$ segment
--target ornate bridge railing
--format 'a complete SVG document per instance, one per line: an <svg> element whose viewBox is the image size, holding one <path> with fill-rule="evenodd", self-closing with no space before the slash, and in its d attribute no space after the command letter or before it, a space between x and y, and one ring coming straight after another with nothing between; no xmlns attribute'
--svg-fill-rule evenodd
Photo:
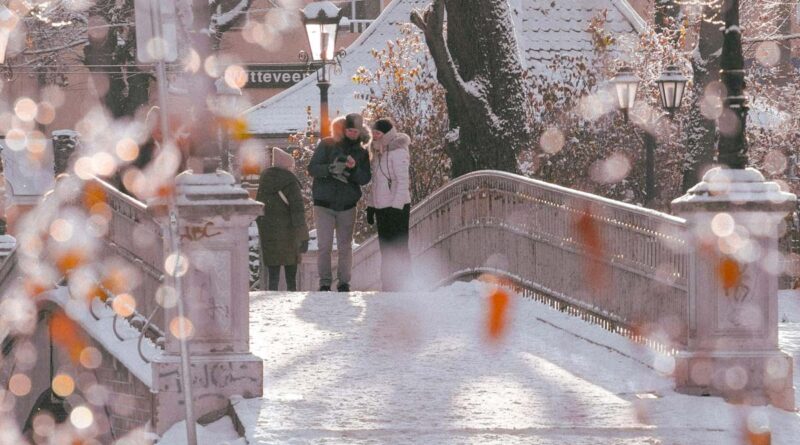
<svg viewBox="0 0 800 445"><path fill-rule="evenodd" d="M431 287L445 282L488 274L507 279L527 295L634 337L661 332L660 343L668 347L686 345L689 256L686 252L685 219L511 174L492 171L480 171L458 178L413 208L411 219L411 248L414 266L414 280L423 287ZM371 238L355 251L353 287L357 289L379 289L380 280L377 239Z"/></svg>
<svg viewBox="0 0 800 445"><path fill-rule="evenodd" d="M163 263L163 242L161 229L147 209L145 204L123 193L113 186L99 179L94 179L95 183L99 186L111 211L111 216L105 238L107 253L119 257L128 263L136 266L139 272L140 280L136 292L137 312L153 318L150 323L164 330L163 312L156 301L157 292L164 280Z"/></svg>

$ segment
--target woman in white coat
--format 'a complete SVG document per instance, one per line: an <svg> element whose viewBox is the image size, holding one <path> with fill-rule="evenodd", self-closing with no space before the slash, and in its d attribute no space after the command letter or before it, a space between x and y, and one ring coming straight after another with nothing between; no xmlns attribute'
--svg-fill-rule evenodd
<svg viewBox="0 0 800 445"><path fill-rule="evenodd" d="M408 135L398 132L389 118L380 118L372 126L373 139L370 151L373 182L371 192L368 198L367 219L370 224L377 223L377 229L381 254L381 273L383 291L396 291L409 287L404 281L410 279L410 257L408 245L411 196L409 174L410 155L409 151L410 139Z"/></svg>

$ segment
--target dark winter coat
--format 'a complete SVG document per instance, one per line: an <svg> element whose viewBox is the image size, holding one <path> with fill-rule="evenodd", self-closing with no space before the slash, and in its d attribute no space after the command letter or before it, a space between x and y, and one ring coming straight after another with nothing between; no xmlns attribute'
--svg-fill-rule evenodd
<svg viewBox="0 0 800 445"><path fill-rule="evenodd" d="M356 206L362 195L361 186L366 185L371 179L370 163L368 152L361 145L364 139L369 140L369 130L362 130L362 138L356 141L352 141L345 137L338 141L332 138L326 138L320 141L308 166L308 172L314 178L312 189L314 205L328 208L337 211L347 210ZM331 176L329 166L340 156L352 156L356 162L355 167L346 170L349 174L347 184ZM365 137L363 131L367 132Z"/></svg>
<svg viewBox="0 0 800 445"><path fill-rule="evenodd" d="M295 175L289 171L276 167L272 167L263 171L260 176L256 200L264 204L264 213L257 221L264 264L268 266L293 265L299 263L300 245L302 241L308 240L308 230L305 219L304 205L299 182ZM280 198L279 191L283 193L288 201L288 205Z"/></svg>

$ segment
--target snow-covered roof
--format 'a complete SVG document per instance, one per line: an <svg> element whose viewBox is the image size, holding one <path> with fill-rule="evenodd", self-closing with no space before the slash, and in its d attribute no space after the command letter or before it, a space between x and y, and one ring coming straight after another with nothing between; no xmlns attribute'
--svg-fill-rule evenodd
<svg viewBox="0 0 800 445"><path fill-rule="evenodd" d="M515 27L523 64L538 71L545 71L555 55L570 56L584 56L591 59L593 52L592 36L587 30L595 17L604 10L608 11L604 26L605 30L615 36L642 32L647 25L644 21L625 0L512 0L511 5L515 20Z"/></svg>
<svg viewBox="0 0 800 445"><path fill-rule="evenodd" d="M607 14L606 30L614 34L633 34L644 29L645 23L625 0L510 0L523 64L534 69L545 68L556 54L592 56L592 37L587 31L593 17L605 10ZM365 104L363 100L358 98L358 93L366 93L366 87L354 84L351 79L359 66L372 67L376 64L370 50L384 48L387 41L400 37L399 24L408 23L413 9L424 9L430 4L430 0L394 0L357 40L347 50L347 54L342 61L341 73L332 73L329 94L329 107L331 116L361 110ZM293 133L305 128L307 119L306 109L309 105L314 116L319 115L319 91L316 85L316 76L310 76L279 94L245 111L249 131L253 134L272 135Z"/></svg>

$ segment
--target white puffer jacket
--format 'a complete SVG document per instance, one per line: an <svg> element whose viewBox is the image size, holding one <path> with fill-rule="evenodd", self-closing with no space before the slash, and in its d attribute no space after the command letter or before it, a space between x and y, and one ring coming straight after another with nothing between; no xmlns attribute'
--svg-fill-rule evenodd
<svg viewBox="0 0 800 445"><path fill-rule="evenodd" d="M372 140L372 158L371 162L372 174L372 189L367 201L368 205L378 209L392 207L400 209L411 202L409 172L410 156L409 151L410 139L408 135L398 132L393 128L379 140Z"/></svg>

